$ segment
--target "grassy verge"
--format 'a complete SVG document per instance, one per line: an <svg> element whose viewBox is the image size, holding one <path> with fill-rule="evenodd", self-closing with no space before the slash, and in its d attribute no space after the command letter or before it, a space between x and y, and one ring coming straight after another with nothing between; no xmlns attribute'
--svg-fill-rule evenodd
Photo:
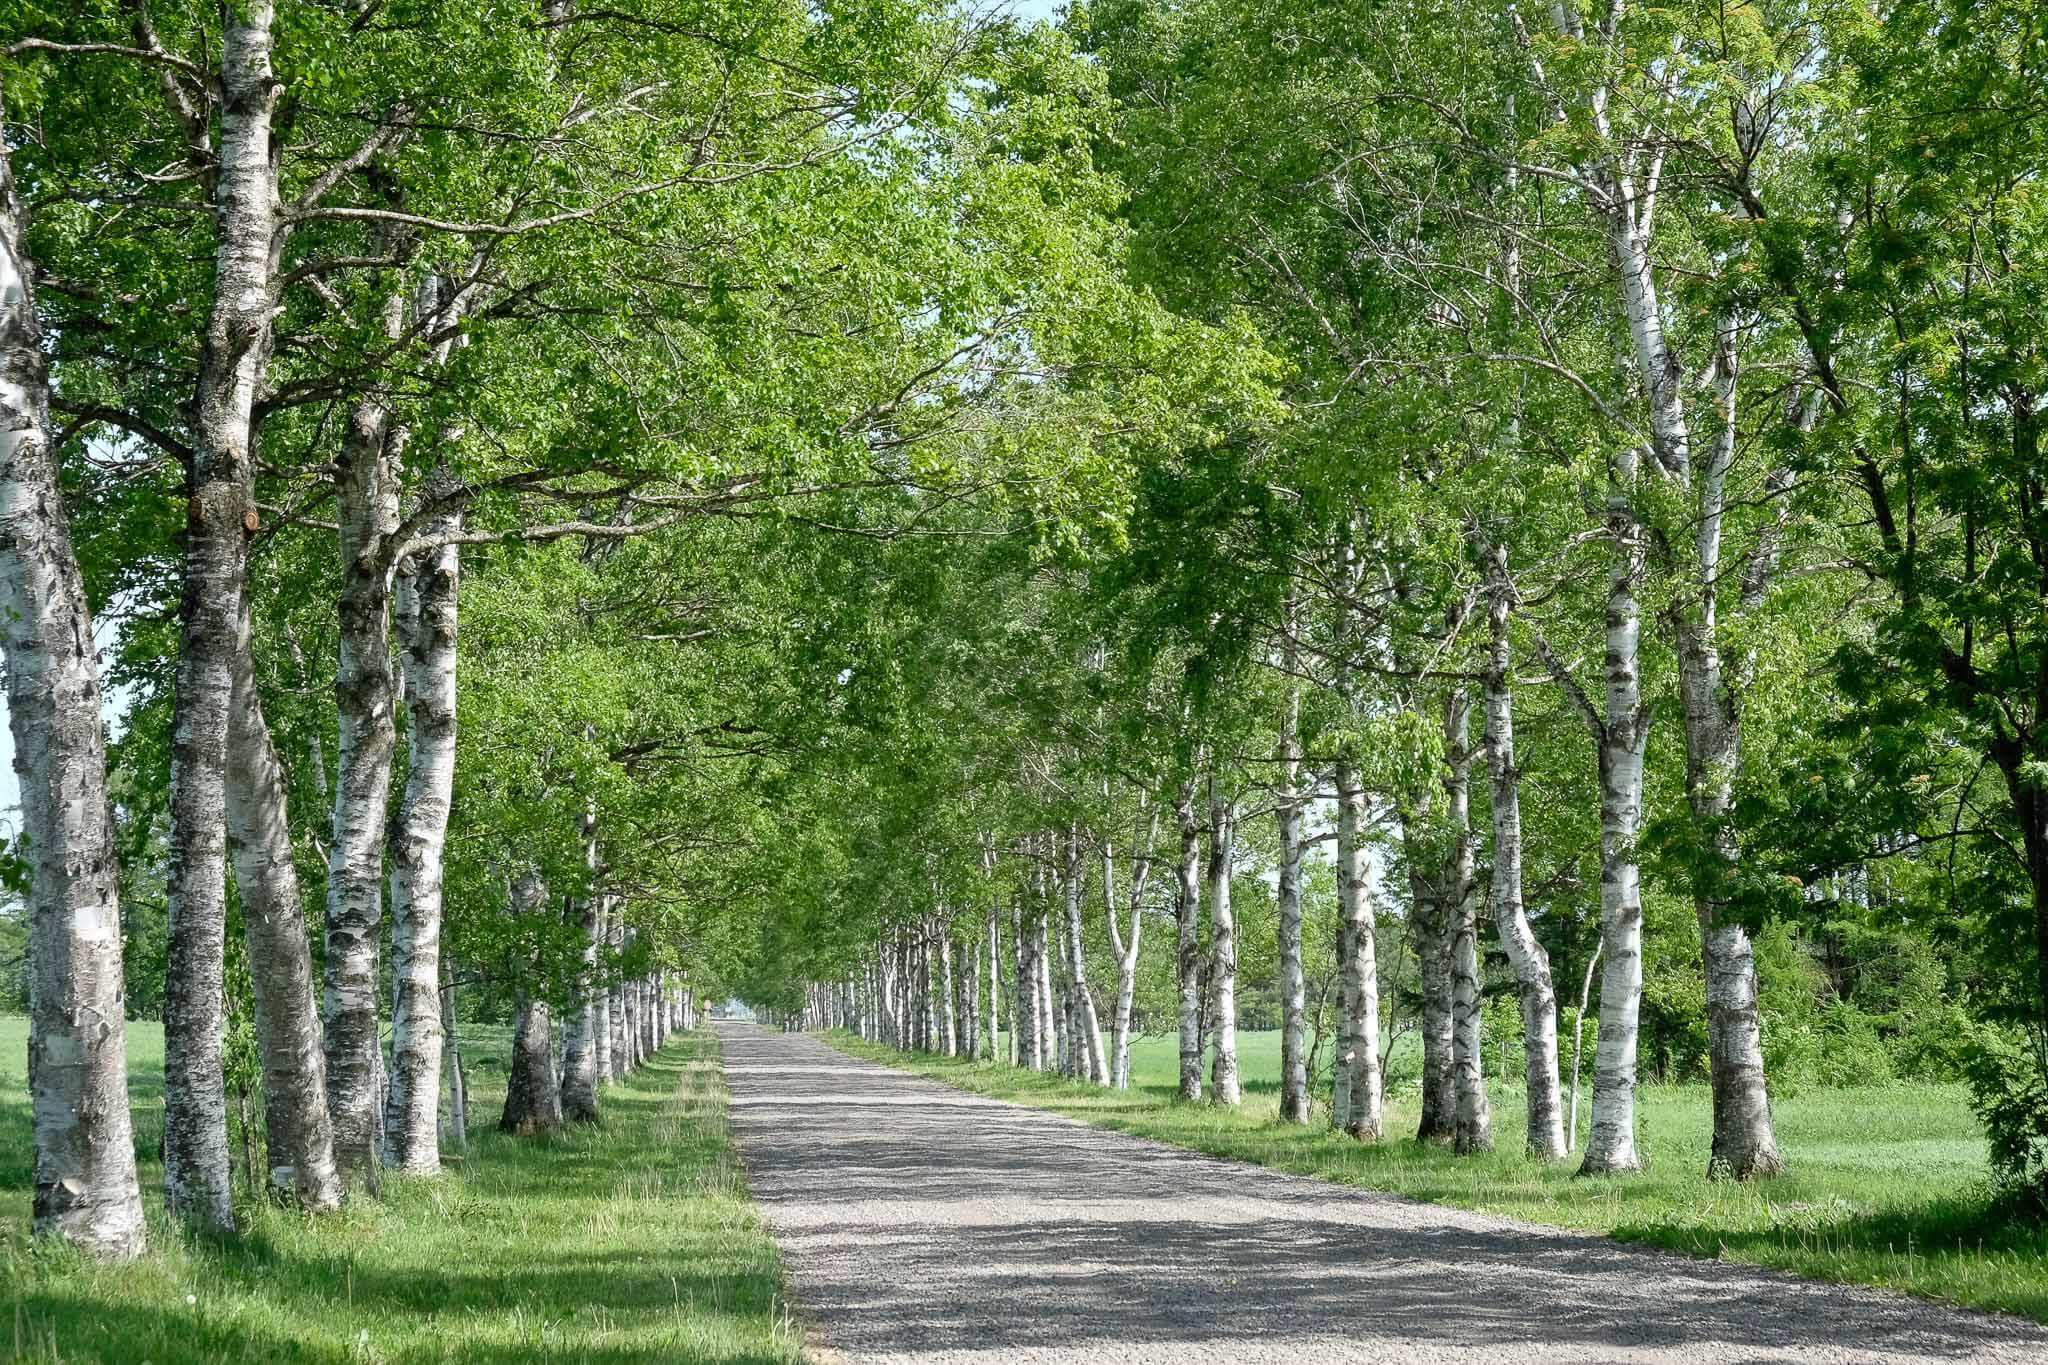
<svg viewBox="0 0 2048 1365"><path fill-rule="evenodd" d="M1646 1087L1642 1093L1640 1142L1649 1166L1643 1175L1620 1179L1578 1179L1571 1164L1545 1165L1524 1158L1520 1091L1495 1088L1496 1152L1467 1159L1405 1138L1365 1147L1324 1128L1282 1125L1277 1118L1277 1079L1248 1064L1245 1105L1239 1112L1174 1099L1172 1042L1151 1040L1133 1050L1133 1090L1119 1094L1012 1067L906 1054L834 1032L826 1040L851 1055L883 1062L974 1092L1048 1109L1101 1127L1157 1139L1204 1153L1427 1201L1597 1232L1693 1255L1767 1265L1832 1280L1887 1287L1964 1305L2010 1311L2048 1322L2048 1229L1996 1218L1987 1193L1983 1140L1957 1086L1917 1085L1810 1092L1776 1102L1777 1131L1793 1173L1774 1181L1744 1187L1705 1179L1711 1097L1700 1087ZM1411 1094L1397 1094L1388 1107L1388 1132L1413 1133L1417 1116ZM1246 1057L1264 1056L1256 1042Z"/></svg>
<svg viewBox="0 0 2048 1365"><path fill-rule="evenodd" d="M356 1199L341 1216L315 1220L253 1202L243 1208L244 1234L220 1245L184 1236L162 1218L155 1151L160 1125L160 1032L132 1025L138 1135L154 1250L138 1264L103 1268L29 1241L29 1127L23 1083L24 1027L17 1017L0 1023L0 1360L83 1362L350 1362L716 1362L794 1365L802 1355L782 1302L779 1259L749 1201L731 1143L715 1036L681 1035L630 1081L606 1090L604 1123L536 1142L479 1131L463 1161L438 1181L388 1179L382 1200ZM482 1029L464 1042L476 1064L475 1115L486 1128L502 1104L506 1033Z"/></svg>

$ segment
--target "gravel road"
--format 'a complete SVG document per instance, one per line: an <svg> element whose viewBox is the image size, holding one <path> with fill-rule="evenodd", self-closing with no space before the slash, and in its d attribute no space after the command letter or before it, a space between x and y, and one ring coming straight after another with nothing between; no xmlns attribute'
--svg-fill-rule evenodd
<svg viewBox="0 0 2048 1365"><path fill-rule="evenodd" d="M755 1196L786 1259L793 1306L821 1360L857 1362L1421 1362L1627 1361L1631 1362L2048 1361L2048 1327L1759 1270L1630 1248L1609 1240L1396 1199L1203 1157L855 1061L808 1037L721 1023L735 1135Z"/></svg>

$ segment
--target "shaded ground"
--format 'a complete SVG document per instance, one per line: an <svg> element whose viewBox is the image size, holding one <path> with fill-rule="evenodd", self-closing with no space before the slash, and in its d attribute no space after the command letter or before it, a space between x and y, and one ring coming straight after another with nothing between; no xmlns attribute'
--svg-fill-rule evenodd
<svg viewBox="0 0 2048 1365"><path fill-rule="evenodd" d="M1210 1158L977 1096L844 1056L811 1038L721 1024L733 1127L756 1200L784 1251L790 1295L820 1348L848 1360L1227 1361L2039 1361L2048 1358L2048 1329L2022 1320L1967 1313L1880 1292L1822 1284L1753 1268L1659 1254L1595 1237L1377 1195Z"/></svg>
<svg viewBox="0 0 2048 1365"><path fill-rule="evenodd" d="M386 1176L382 1199L359 1197L334 1217L310 1219L248 1196L237 1177L242 1234L220 1242L185 1236L164 1215L155 1146L160 1128L161 1032L152 1025L129 1024L142 1178L152 1251L138 1262L104 1267L29 1241L30 1165L23 1020L0 1018L0 1362L124 1365L657 1365L799 1365L800 1343L786 1325L776 1250L751 1208L731 1145L714 1039L701 1032L679 1035L630 1078L603 1090L604 1121L540 1139L496 1133L509 1051L508 1029L465 1028L473 1085L474 1142L438 1181Z"/></svg>

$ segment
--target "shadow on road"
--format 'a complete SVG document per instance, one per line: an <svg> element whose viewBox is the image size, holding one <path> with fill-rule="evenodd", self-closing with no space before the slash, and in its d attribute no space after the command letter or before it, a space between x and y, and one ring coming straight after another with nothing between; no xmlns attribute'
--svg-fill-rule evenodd
<svg viewBox="0 0 2048 1365"><path fill-rule="evenodd" d="M954 1090L840 1054L809 1037L722 1026L734 1127L755 1194L786 1252L793 1297L825 1344L853 1358L1034 1357L1050 1360L1436 1360L1903 1361L2048 1359L2048 1328L1746 1267L1677 1256L1219 1161Z"/></svg>

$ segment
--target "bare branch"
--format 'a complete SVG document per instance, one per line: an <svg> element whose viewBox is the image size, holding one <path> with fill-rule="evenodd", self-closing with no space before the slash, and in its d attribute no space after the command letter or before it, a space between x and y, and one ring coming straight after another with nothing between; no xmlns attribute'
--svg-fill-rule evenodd
<svg viewBox="0 0 2048 1365"><path fill-rule="evenodd" d="M171 67L204 84L208 81L208 74L194 63L157 48L145 48L107 43L64 44L31 37L17 42L6 50L11 58L34 52L46 52L55 55L109 55Z"/></svg>

